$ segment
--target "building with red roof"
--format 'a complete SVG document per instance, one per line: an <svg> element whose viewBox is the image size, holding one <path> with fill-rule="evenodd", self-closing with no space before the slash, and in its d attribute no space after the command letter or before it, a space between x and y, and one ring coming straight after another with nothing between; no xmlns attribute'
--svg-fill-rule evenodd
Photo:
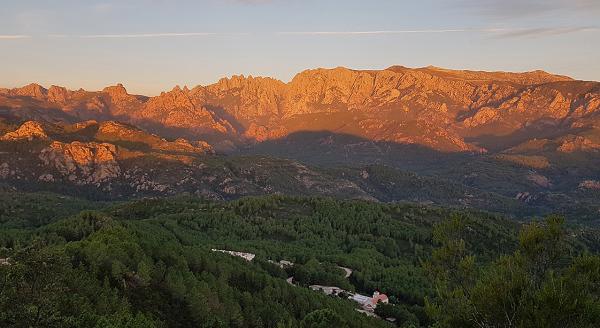
<svg viewBox="0 0 600 328"><path fill-rule="evenodd" d="M380 302L386 304L390 303L389 302L389 299L387 295L379 293L378 291L375 291L371 300L371 302L373 305L373 307L377 307L375 306Z"/></svg>

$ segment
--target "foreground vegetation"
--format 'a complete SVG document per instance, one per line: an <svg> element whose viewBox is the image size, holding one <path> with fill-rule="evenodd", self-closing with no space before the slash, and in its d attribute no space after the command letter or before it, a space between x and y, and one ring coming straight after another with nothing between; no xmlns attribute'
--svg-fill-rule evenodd
<svg viewBox="0 0 600 328"><path fill-rule="evenodd" d="M391 305L380 305L375 312L383 318L394 318L397 325L405 327L433 326L440 327L593 327L600 317L600 260L593 253L597 248L596 233L566 232L560 219L554 218L524 226L485 213L401 204L380 204L362 201L341 201L324 198L260 197L227 202L210 201L194 198L150 199L117 204L86 203L72 198L56 198L49 194L6 194L0 212L0 258L8 258L9 265L0 265L0 327L385 327L394 325L378 318L369 318L355 311L356 304L344 299L326 296L302 287L312 284L333 285L365 294L378 290L390 296ZM209 250L213 248L250 252L258 256L251 262ZM293 267L283 269L269 261L287 260L296 263ZM338 266L353 268L352 274L347 280ZM299 286L289 285L284 279L294 275Z"/></svg>

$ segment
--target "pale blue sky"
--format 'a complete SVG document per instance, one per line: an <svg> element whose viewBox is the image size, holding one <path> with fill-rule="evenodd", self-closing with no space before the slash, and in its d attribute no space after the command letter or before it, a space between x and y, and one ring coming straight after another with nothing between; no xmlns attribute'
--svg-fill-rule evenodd
<svg viewBox="0 0 600 328"><path fill-rule="evenodd" d="M11 87L37 82L47 86L53 84L95 90L121 81L131 92L153 95L177 85L209 84L221 77L236 74L271 76L287 81L296 73L307 68L344 66L359 69L379 69L394 65L417 67L432 65L451 68L520 71L540 69L588 80L600 80L600 0L421 0L417 1L363 0L111 0L86 1L64 0L42 1L22 0L16 1L0 0L0 86Z"/></svg>

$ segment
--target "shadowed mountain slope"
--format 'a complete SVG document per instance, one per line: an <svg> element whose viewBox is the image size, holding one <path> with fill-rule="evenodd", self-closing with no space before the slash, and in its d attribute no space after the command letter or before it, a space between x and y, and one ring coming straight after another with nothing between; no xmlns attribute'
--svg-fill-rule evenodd
<svg viewBox="0 0 600 328"><path fill-rule="evenodd" d="M54 86L47 89L35 84L21 88L0 90L0 105L5 113L24 119L74 121L89 120L118 120L130 123L171 138L181 137L207 140L220 150L230 150L236 146L282 137L298 131L324 130L355 135L372 140L421 145L440 151L495 151L533 138L548 137L547 129L552 129L554 138L578 137L586 149L600 149L598 137L600 98L600 83L576 81L569 78L539 71L519 73L459 71L430 67L414 69L395 66L384 70L374 71L360 71L343 68L307 70L298 74L288 83L269 78L237 76L222 79L214 84L190 89L177 87L156 97L129 95L122 85L108 87L99 92L73 91Z"/></svg>
<svg viewBox="0 0 600 328"><path fill-rule="evenodd" d="M72 188L96 198L138 197L193 193L220 199L269 193L308 195L313 194L384 201L407 201L479 208L522 216L556 212L593 219L600 215L597 194L600 189L600 83L581 81L540 71L521 73L462 71L430 67L413 69L395 65L385 70L315 69L301 72L287 83L270 78L234 76L208 86L176 87L155 97L132 95L120 84L99 91L71 90L55 86L47 89L36 84L14 89L0 89L0 178L11 187L28 190L49 190L65 192Z"/></svg>

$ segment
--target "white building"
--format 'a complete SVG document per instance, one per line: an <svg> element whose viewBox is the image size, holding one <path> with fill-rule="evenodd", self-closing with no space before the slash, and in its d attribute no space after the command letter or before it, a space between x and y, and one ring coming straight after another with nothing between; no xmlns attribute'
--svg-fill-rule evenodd
<svg viewBox="0 0 600 328"><path fill-rule="evenodd" d="M235 251L226 250L212 249L210 249L214 252L220 252L245 259L247 261L252 261L255 257L256 255L251 253L247 253Z"/></svg>
<svg viewBox="0 0 600 328"><path fill-rule="evenodd" d="M346 291L338 287L334 286L311 285L310 285L309 288L315 291L321 291L327 295L336 295L336 296L341 293Z"/></svg>
<svg viewBox="0 0 600 328"><path fill-rule="evenodd" d="M380 302L385 304L389 303L389 299L388 299L387 295L379 293L378 291L375 291L372 297L367 296L359 294L355 294L350 298L362 306L364 310L372 311L376 308L378 303Z"/></svg>

